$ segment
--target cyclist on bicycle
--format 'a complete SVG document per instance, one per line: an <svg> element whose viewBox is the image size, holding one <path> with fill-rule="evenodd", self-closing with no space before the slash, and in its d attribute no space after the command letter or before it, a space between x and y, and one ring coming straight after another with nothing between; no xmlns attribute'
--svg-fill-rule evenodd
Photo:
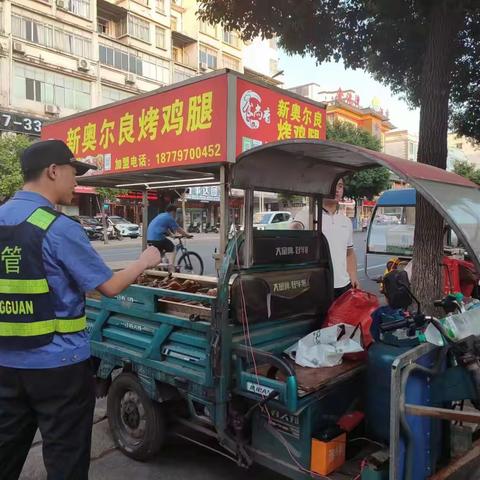
<svg viewBox="0 0 480 480"><path fill-rule="evenodd" d="M177 208L174 204L169 204L166 209L165 212L158 215L152 220L148 226L147 233L147 244L157 247L162 255L165 253L169 264L173 266L173 257L172 252L174 252L175 246L166 236L171 233L177 234L191 239L194 236L189 234L182 228L178 225L175 219Z"/></svg>

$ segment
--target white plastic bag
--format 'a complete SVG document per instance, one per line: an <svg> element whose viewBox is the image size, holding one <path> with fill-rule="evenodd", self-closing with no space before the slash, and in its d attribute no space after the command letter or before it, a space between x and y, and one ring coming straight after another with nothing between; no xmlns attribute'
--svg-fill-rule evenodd
<svg viewBox="0 0 480 480"><path fill-rule="evenodd" d="M342 363L343 354L348 353L355 353L364 351L361 345L361 329L357 328L354 334L355 326L344 324L338 324L333 326L314 331L301 339L285 351L298 365L313 368L335 366Z"/></svg>

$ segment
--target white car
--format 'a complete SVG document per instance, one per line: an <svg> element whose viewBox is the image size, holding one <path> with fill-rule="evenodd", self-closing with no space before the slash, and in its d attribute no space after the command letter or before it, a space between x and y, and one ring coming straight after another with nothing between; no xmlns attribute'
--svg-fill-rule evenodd
<svg viewBox="0 0 480 480"><path fill-rule="evenodd" d="M269 212L258 212L254 214L253 223L254 229L261 230L284 229L291 229L295 226L291 224L295 221L291 213L287 211L271 211ZM300 229L303 229L303 225L301 227ZM294 223L300 223L299 221Z"/></svg>
<svg viewBox="0 0 480 480"><path fill-rule="evenodd" d="M109 216L108 219L109 223L109 227L115 227L120 233L123 237L138 238L140 234L139 225L133 223L120 216Z"/></svg>

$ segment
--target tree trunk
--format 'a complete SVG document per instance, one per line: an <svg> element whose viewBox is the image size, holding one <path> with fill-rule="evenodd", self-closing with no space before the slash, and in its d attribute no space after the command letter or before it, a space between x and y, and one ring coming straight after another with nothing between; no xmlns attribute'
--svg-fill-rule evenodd
<svg viewBox="0 0 480 480"><path fill-rule="evenodd" d="M460 7L454 7L448 0L433 2L429 24L430 29L426 47L421 80L421 96L420 125L418 156L417 161L446 169L447 156L448 108L450 88L449 82L454 59L454 48L463 17ZM417 196L416 223L414 243L412 286L425 312L433 313L434 309L432 301L442 296L443 277L444 273L441 264L443 253L443 219L420 195Z"/></svg>

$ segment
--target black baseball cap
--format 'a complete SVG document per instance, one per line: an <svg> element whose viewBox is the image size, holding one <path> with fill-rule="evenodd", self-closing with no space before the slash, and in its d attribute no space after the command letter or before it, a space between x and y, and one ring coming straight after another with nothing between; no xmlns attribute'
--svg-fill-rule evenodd
<svg viewBox="0 0 480 480"><path fill-rule="evenodd" d="M22 153L20 159L22 171L25 172L46 168L53 164L60 165L70 164L76 169L77 176L83 175L90 169L97 169L96 166L76 160L73 153L63 141L52 139L50 140L38 141L26 148Z"/></svg>

